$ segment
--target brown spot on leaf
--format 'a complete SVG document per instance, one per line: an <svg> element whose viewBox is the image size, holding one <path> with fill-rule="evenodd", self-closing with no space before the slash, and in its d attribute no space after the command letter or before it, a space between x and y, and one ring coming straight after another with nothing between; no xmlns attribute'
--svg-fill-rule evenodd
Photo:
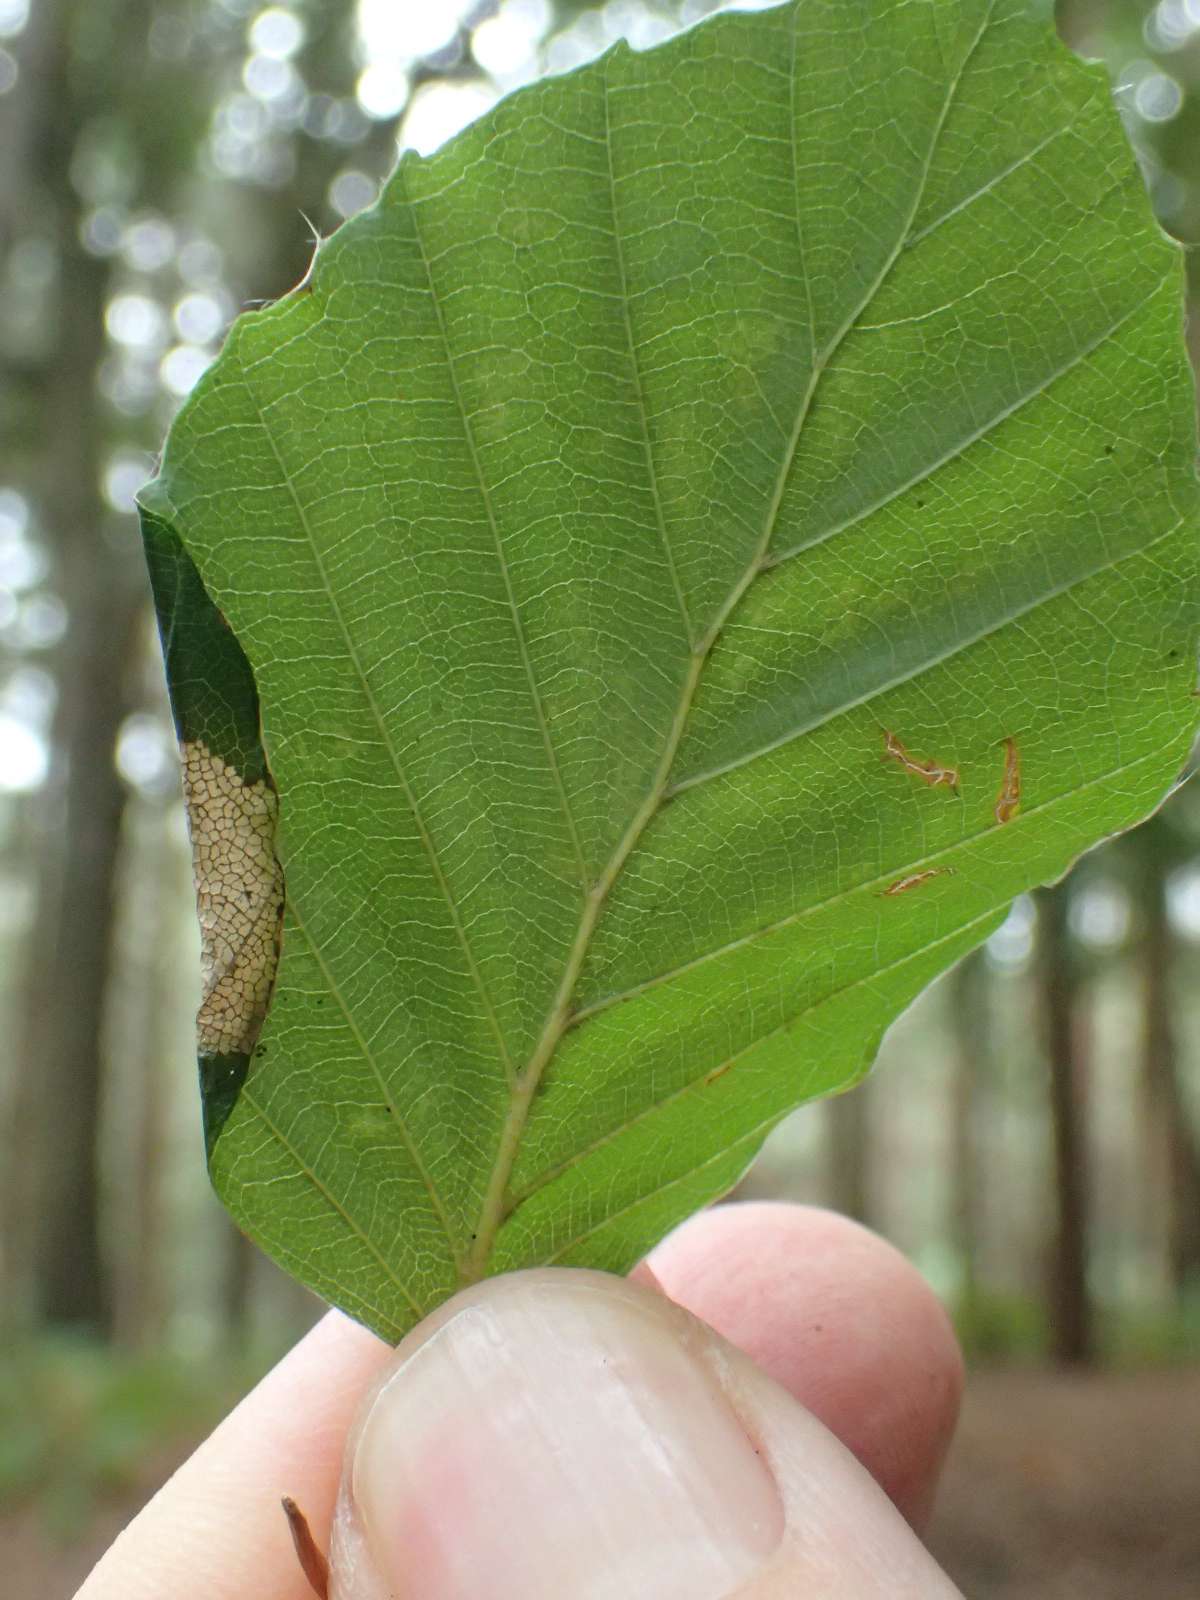
<svg viewBox="0 0 1200 1600"><path fill-rule="evenodd" d="M1005 767L1000 789L995 803L994 812L997 823L1003 825L1013 820L1020 806L1022 786L1020 754L1016 741L1011 736L1004 739L1005 753Z"/></svg>
<svg viewBox="0 0 1200 1600"><path fill-rule="evenodd" d="M937 877L952 874L955 869L943 866L923 870L898 879L881 891L882 895L889 897L901 895Z"/></svg>
<svg viewBox="0 0 1200 1600"><path fill-rule="evenodd" d="M202 1000L197 1019L197 1041L200 1054L240 1054L251 1050L266 1013L277 967L284 894L283 873L273 852L278 808L276 794L268 781L246 783L234 768L197 741L182 746L184 788L187 802L202 950Z"/></svg>
<svg viewBox="0 0 1200 1600"><path fill-rule="evenodd" d="M960 775L957 767L943 765L932 760L920 761L913 757L902 742L892 731L884 729L885 759L895 760L906 770L917 776L931 787L943 785L953 790L958 788Z"/></svg>

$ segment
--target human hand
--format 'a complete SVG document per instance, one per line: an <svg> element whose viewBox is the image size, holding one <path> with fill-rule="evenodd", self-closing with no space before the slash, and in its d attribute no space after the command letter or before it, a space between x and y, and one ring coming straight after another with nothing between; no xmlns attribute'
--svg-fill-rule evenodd
<svg viewBox="0 0 1200 1600"><path fill-rule="evenodd" d="M299 1502L323 1546L334 1519L330 1600L898 1600L957 1595L918 1540L958 1409L962 1364L946 1316L922 1280L891 1247L848 1221L810 1208L745 1204L705 1212L671 1236L632 1281L554 1269L489 1280L444 1305L394 1351L337 1313L325 1318L218 1428L109 1551L77 1594L86 1600L311 1600L278 1505L283 1494ZM343 1452L346 1472L332 1519Z"/></svg>

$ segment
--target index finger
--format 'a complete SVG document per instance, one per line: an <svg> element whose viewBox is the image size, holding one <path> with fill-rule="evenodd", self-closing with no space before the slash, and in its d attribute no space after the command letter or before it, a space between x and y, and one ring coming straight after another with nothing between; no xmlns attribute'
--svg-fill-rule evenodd
<svg viewBox="0 0 1200 1600"><path fill-rule="evenodd" d="M292 1496L310 1519L316 1539L325 1546L339 1477L344 1440L363 1393L389 1356L390 1347L339 1312L325 1316L208 1437L113 1544L78 1592L79 1600L211 1600L313 1600L296 1558L280 1499Z"/></svg>

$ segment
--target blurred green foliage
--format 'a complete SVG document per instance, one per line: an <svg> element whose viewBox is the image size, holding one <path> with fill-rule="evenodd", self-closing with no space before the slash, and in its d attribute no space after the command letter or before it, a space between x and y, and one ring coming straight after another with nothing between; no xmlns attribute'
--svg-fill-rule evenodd
<svg viewBox="0 0 1200 1600"><path fill-rule="evenodd" d="M87 1338L47 1335L14 1348L0 1363L0 1511L8 1512L34 1500L47 1532L60 1539L79 1537L102 1502L112 1497L125 1501L152 1490L167 1470L229 1410L281 1349L250 1348L220 1358L186 1359L179 1354L132 1354Z"/></svg>

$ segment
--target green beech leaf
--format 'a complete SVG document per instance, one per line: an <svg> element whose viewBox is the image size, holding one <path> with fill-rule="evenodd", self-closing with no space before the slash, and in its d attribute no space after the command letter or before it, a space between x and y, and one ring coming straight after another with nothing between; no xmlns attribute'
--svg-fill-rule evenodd
<svg viewBox="0 0 1200 1600"><path fill-rule="evenodd" d="M144 515L192 813L206 954L201 1049L212 1174L237 1220L295 1274L389 1338L481 1273L543 1262L626 1268L668 1227L735 1181L771 1126L801 1101L842 1088L868 1067L884 1028L933 976L994 928L1012 897L1152 809L1182 764L1194 722L1196 509L1192 393L1181 342L1181 253L1155 227L1102 72L1071 57L1020 0L799 0L770 11L720 16L644 55L619 46L593 65L516 93L429 160L405 156L377 205L321 244L306 281L280 303L245 317L176 422Z"/></svg>

